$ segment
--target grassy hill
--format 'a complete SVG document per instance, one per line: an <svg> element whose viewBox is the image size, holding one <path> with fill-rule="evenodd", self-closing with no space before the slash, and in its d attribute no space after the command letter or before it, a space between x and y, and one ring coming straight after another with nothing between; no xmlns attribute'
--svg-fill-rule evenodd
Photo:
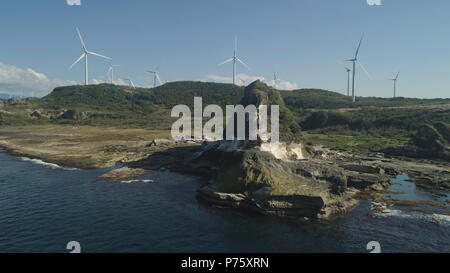
<svg viewBox="0 0 450 273"><path fill-rule="evenodd" d="M0 125L19 125L48 123L61 124L96 125L104 126L108 125L124 127L142 127L158 129L169 129L174 120L170 116L170 111L173 106L180 104L188 105L193 110L194 97L202 97L204 105L211 104L217 104L224 108L227 104L238 105L244 94L244 88L229 84L207 83L201 82L174 82L155 88L143 88L131 89L127 87L108 84L81 86L70 86L57 88L51 93L42 99L4 100L0 105ZM64 115L67 110L71 112Z"/></svg>
<svg viewBox="0 0 450 273"><path fill-rule="evenodd" d="M357 97L356 103L351 103L351 98L339 93L318 89L299 89L301 90L287 91L280 91L284 99L287 106L294 109L335 109L350 108L373 107L399 107L414 106L434 104L446 104L450 103L450 99L426 99L404 98L401 97L397 98L387 98L365 97Z"/></svg>
<svg viewBox="0 0 450 273"><path fill-rule="evenodd" d="M124 109L146 108L150 109L156 105L171 108L176 105L181 104L193 106L194 97L202 97L205 104L217 104L221 106L228 104L238 104L242 98L244 93L244 88L229 84L206 83L200 82L173 82L152 89L138 88L135 90L124 87L107 84L83 86L73 86L56 88L53 92L44 98L43 101L49 107L59 106L64 107L71 107L104 108L113 110Z"/></svg>

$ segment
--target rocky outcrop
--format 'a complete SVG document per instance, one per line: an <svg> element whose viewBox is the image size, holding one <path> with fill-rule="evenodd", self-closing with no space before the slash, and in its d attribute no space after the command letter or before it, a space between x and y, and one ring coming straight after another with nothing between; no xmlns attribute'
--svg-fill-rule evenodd
<svg viewBox="0 0 450 273"><path fill-rule="evenodd" d="M117 180L133 178L139 177L145 174L147 171L143 169L135 168L122 167L122 168L117 169L109 172L101 176L100 177L100 178L112 180Z"/></svg>
<svg viewBox="0 0 450 273"><path fill-rule="evenodd" d="M437 123L433 126L429 125L424 125L419 128L416 134L409 143L403 146L391 147L387 147L381 150L386 154L397 156L403 156L415 158L442 159L440 160L450 161L450 151L448 139L450 138L450 130L448 125L443 123Z"/></svg>
<svg viewBox="0 0 450 273"><path fill-rule="evenodd" d="M129 167L157 170L162 168L180 172L201 175L207 178L209 183L197 191L198 199L213 206L244 209L263 214L295 218L325 219L348 212L357 202L353 194L359 190L380 190L390 185L388 176L375 173L382 170L372 169L368 166L361 167L351 166L340 166L334 162L319 159L299 160L280 160L270 153L262 151L257 144L245 141L238 142L218 141L195 146L177 147L156 153L141 161L132 163Z"/></svg>
<svg viewBox="0 0 450 273"><path fill-rule="evenodd" d="M440 191L447 192L450 190L450 171L446 162L426 159L414 159L390 157L385 157L381 154L369 153L368 157L354 155L347 152L329 150L322 147L315 147L310 149L313 156L318 159L335 162L342 168L345 169L348 179L348 186L356 188L364 188L368 186L376 189L381 185L386 185L390 178L394 178L401 174L407 174L416 185L434 194L441 195ZM361 182L362 186L358 186Z"/></svg>
<svg viewBox="0 0 450 273"><path fill-rule="evenodd" d="M70 109L72 110L68 110L61 115L62 120L63 119L74 120L78 121L79 120L84 120L88 118L89 116L90 115L86 112L81 112L76 110Z"/></svg>
<svg viewBox="0 0 450 273"><path fill-rule="evenodd" d="M42 113L38 110L33 111L30 115L30 117L38 119L42 117Z"/></svg>
<svg viewBox="0 0 450 273"><path fill-rule="evenodd" d="M269 107L272 105L278 105L280 110L279 117L279 127L280 141L288 143L301 143L301 129L297 122L296 122L292 113L285 105L283 98L279 92L279 91L273 88L258 80L257 80L245 88L244 97L241 101L241 104L245 106L250 105L255 105L258 109L261 105L265 105ZM268 120L268 126L270 123Z"/></svg>

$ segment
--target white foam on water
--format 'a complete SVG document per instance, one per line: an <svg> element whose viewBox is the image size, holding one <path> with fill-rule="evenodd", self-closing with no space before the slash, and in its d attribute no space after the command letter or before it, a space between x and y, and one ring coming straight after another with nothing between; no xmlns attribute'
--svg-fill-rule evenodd
<svg viewBox="0 0 450 273"><path fill-rule="evenodd" d="M155 181L151 180L142 180L136 179L138 180L124 180L119 182L125 184L138 183L152 183Z"/></svg>
<svg viewBox="0 0 450 273"><path fill-rule="evenodd" d="M44 166L53 169L54 169L73 170L77 170L79 169L75 168L62 167L56 164L52 163L45 162L41 160L37 159L32 159L25 157L21 157L21 160L33 163L35 164Z"/></svg>
<svg viewBox="0 0 450 273"><path fill-rule="evenodd" d="M384 212L376 213L377 216L384 217L395 217L420 220L436 223L434 222L437 220L439 221L441 225L450 226L450 216L439 214L435 214L437 213L430 214L418 212L412 212L395 209L385 209ZM380 206L384 208L386 207L382 204L375 204L378 205L382 205ZM373 210L374 206L372 206Z"/></svg>

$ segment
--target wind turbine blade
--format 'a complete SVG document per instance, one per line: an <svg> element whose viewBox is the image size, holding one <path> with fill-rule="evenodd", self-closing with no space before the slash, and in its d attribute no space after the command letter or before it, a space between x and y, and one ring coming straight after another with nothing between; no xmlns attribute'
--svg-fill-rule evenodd
<svg viewBox="0 0 450 273"><path fill-rule="evenodd" d="M231 59L228 59L223 62L217 65L220 66L221 66L234 60L232 59L234 58L229 58Z"/></svg>
<svg viewBox="0 0 450 273"><path fill-rule="evenodd" d="M89 54L100 57L105 59L112 60L112 58L107 57L97 53L93 52L87 52L87 54Z"/></svg>
<svg viewBox="0 0 450 273"><path fill-rule="evenodd" d="M84 41L82 37L78 28L77 26L76 31L77 29L77 33L79 37L80 41L82 45L83 50L86 51L87 51Z"/></svg>
<svg viewBox="0 0 450 273"><path fill-rule="evenodd" d="M354 59L347 59L342 61L346 62L352 62L356 60Z"/></svg>
<svg viewBox="0 0 450 273"><path fill-rule="evenodd" d="M243 61L238 58L236 58L236 60L246 67L248 70L251 70L248 65L243 62Z"/></svg>
<svg viewBox="0 0 450 273"><path fill-rule="evenodd" d="M356 59L359 53L360 48L364 37L364 33L361 37L357 50L355 54L355 59Z"/></svg>
<svg viewBox="0 0 450 273"><path fill-rule="evenodd" d="M155 74L157 79L160 85L161 83L162 85L162 82L157 72L156 74Z"/></svg>
<svg viewBox="0 0 450 273"><path fill-rule="evenodd" d="M368 72L362 64L358 61L357 64L358 62L358 64L362 69L367 76L371 79L373 79L369 72Z"/></svg>
<svg viewBox="0 0 450 273"><path fill-rule="evenodd" d="M400 72L399 71L395 78L397 80L399 76Z"/></svg>
<svg viewBox="0 0 450 273"><path fill-rule="evenodd" d="M86 55L86 53L83 53L69 68L69 70L73 68L76 64L82 60L82 57L83 59Z"/></svg>

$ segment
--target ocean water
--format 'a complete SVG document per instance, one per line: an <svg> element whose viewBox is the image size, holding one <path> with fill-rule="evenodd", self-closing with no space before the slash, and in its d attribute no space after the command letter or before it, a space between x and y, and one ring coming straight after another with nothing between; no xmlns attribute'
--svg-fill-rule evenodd
<svg viewBox="0 0 450 273"><path fill-rule="evenodd" d="M392 208L378 220L369 216L371 202L363 201L348 215L326 222L293 221L241 212L211 208L198 202L195 197L195 191L205 182L198 178L169 172L151 173L140 179L112 182L97 179L108 170L89 171L66 168L36 160L13 157L0 151L0 253L17 252L45 253L50 252L67 253L66 246L69 241L80 242L82 252L118 252L122 253L137 252L177 253L182 252L264 252L298 253L309 252L355 252L368 253L367 244L372 240L380 243L382 252L450 252L450 221L448 216L437 215L441 222L440 226L433 222L433 215L409 211L403 208ZM400 176L396 181L395 190L404 191L410 198L431 199L436 198L415 188L412 183L406 182L407 177Z"/></svg>

